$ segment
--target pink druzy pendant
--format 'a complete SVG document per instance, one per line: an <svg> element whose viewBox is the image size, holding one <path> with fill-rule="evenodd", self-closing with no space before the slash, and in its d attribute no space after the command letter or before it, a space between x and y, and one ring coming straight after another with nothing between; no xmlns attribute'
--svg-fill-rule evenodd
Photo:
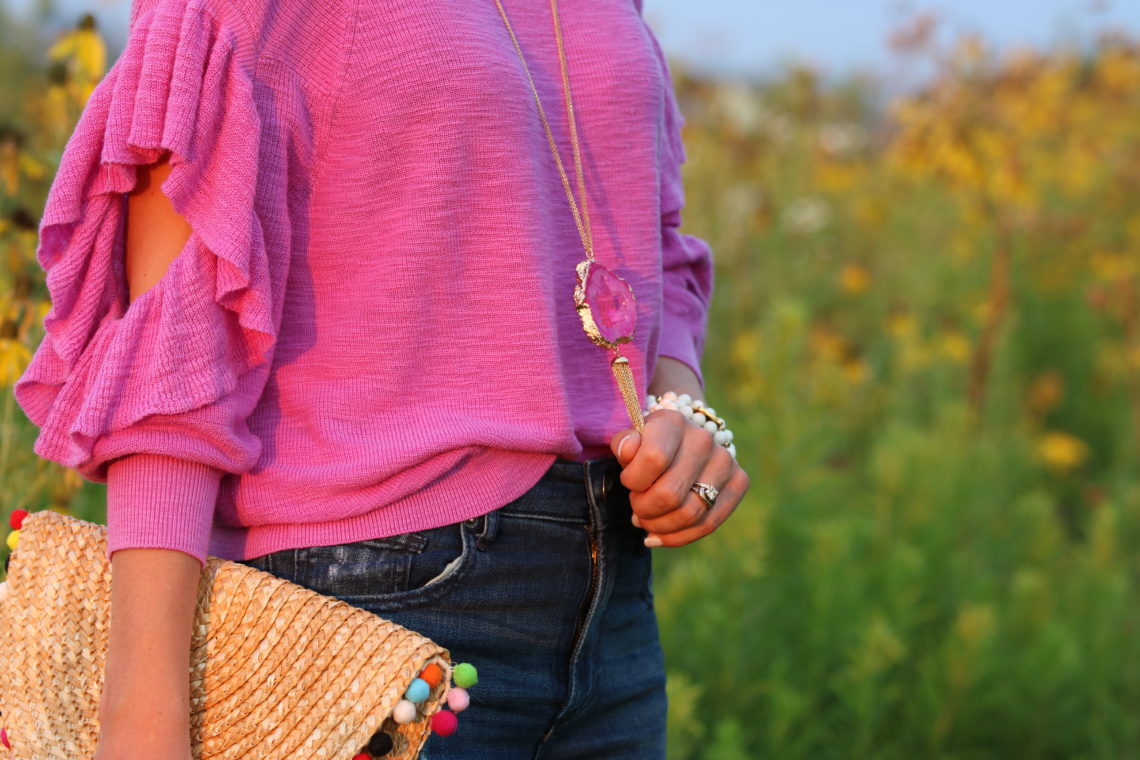
<svg viewBox="0 0 1140 760"><path fill-rule="evenodd" d="M636 322L636 304L631 286L626 281L598 263L587 260L579 263L576 268L578 280L575 290L575 303L585 331L592 341L605 348L614 349L620 344L631 342Z"/></svg>

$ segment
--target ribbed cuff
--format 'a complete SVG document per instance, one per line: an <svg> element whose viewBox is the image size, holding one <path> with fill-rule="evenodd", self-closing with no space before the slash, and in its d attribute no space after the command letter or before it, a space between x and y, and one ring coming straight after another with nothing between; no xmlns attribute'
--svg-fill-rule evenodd
<svg viewBox="0 0 1140 760"><path fill-rule="evenodd" d="M700 366L701 346L697 344L702 338L693 334L693 329L691 324L686 318L672 314L666 309L663 313L663 323L658 346L658 356L665 356L679 360L689 366L696 375L703 391L705 387L703 374Z"/></svg>
<svg viewBox="0 0 1140 760"><path fill-rule="evenodd" d="M218 490L223 471L205 464L159 454L139 453L116 460L108 466L107 491L108 559L120 548L161 548L178 550L195 557L205 566Z"/></svg>

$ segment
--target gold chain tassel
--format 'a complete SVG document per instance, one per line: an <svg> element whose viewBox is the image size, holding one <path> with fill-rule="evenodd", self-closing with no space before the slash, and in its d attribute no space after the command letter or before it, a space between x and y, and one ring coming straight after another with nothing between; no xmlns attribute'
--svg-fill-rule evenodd
<svg viewBox="0 0 1140 760"><path fill-rule="evenodd" d="M623 397L631 423L638 432L643 432L644 424L640 399L638 395L632 371L628 359L621 355L617 355L610 364L617 383Z"/></svg>

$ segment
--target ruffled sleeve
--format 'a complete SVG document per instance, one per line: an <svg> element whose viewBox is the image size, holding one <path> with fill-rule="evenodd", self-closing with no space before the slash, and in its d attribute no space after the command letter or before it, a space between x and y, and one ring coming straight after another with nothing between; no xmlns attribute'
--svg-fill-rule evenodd
<svg viewBox="0 0 1140 760"><path fill-rule="evenodd" d="M253 468L262 446L246 423L265 386L280 321L280 292L288 264L286 195L278 173L264 167L285 161L255 98L251 45L240 37L245 27L208 8L203 0L141 0L151 4L133 18L124 52L93 92L65 149L43 213L37 257L45 272L52 307L44 319L45 336L13 390L16 400L40 431L34 446L37 455L74 468L88 480L107 483L108 555L123 547L177 548L205 562L220 478ZM127 195L136 185L138 166L155 162L170 152L171 172L161 189L191 225L191 237L158 282L130 303L124 265Z"/></svg>
<svg viewBox="0 0 1140 760"><path fill-rule="evenodd" d="M646 24L646 32L651 42L661 69L663 87L662 98L664 106L660 160L660 188L663 282L663 312L658 354L683 361L694 371L703 388L704 380L700 365L705 343L709 310L714 286L714 274L712 252L706 240L681 231L681 214L685 200L681 167L687 158L681 134L685 121L676 98L669 67L658 40ZM635 5L641 10L641 0L635 0Z"/></svg>

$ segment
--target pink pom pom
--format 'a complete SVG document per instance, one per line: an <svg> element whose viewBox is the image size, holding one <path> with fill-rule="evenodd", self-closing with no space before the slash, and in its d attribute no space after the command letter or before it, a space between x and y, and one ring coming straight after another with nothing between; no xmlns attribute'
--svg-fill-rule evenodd
<svg viewBox="0 0 1140 760"><path fill-rule="evenodd" d="M470 704L470 696L466 689L455 687L449 690L447 700L448 706L453 712L458 713L468 708Z"/></svg>
<svg viewBox="0 0 1140 760"><path fill-rule="evenodd" d="M446 737L454 734L458 727L458 720L455 714L447 710L440 710L432 716L432 730L441 737Z"/></svg>
<svg viewBox="0 0 1140 760"><path fill-rule="evenodd" d="M0 743L2 743L5 748L10 748L10 744L6 734L6 729L0 728Z"/></svg>

